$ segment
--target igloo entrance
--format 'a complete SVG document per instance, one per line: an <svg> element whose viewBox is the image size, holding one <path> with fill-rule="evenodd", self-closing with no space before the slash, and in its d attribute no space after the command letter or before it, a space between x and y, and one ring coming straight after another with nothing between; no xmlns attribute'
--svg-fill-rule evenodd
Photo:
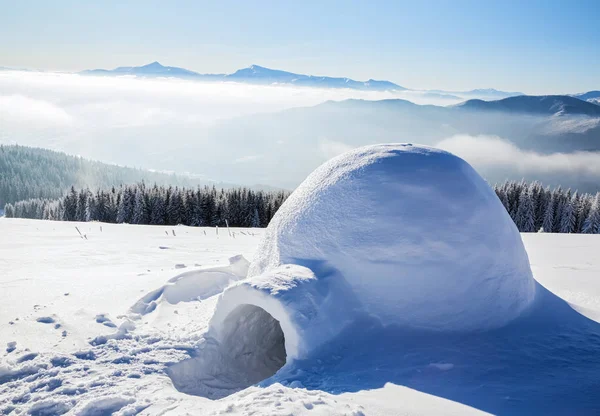
<svg viewBox="0 0 600 416"><path fill-rule="evenodd" d="M223 331L220 341L209 338L204 342L197 356L173 365L168 372L176 388L184 393L215 399L219 399L255 384L275 374L286 362L285 338L280 323L262 308L249 304L243 304L232 310L222 324Z"/></svg>
<svg viewBox="0 0 600 416"><path fill-rule="evenodd" d="M247 379L249 385L256 383L275 374L286 362L285 338L279 322L263 309L253 305L246 304L238 307L226 318L224 325L225 330L222 347L226 349L232 361L232 365Z"/></svg>

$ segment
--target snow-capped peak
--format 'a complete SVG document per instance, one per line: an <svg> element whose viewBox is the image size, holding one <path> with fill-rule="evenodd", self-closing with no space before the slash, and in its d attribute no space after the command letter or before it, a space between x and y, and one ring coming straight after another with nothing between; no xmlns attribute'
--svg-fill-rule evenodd
<svg viewBox="0 0 600 416"><path fill-rule="evenodd" d="M142 68L153 69L164 68L164 66L157 61L154 61L154 62L144 65L139 68Z"/></svg>

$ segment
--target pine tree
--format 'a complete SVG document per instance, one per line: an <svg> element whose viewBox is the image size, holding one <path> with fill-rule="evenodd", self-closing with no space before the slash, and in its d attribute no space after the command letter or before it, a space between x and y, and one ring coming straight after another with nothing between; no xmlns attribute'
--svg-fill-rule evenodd
<svg viewBox="0 0 600 416"><path fill-rule="evenodd" d="M132 216L131 223L136 224L145 224L146 222L145 208L144 187L137 187L135 195L135 201Z"/></svg>
<svg viewBox="0 0 600 416"><path fill-rule="evenodd" d="M563 210L562 215L559 232L562 233L573 233L575 229L576 223L576 214L578 198L576 191L571 198L567 201L565 203Z"/></svg>
<svg viewBox="0 0 600 416"><path fill-rule="evenodd" d="M600 191L595 197L589 213L586 220L585 220L582 232L586 234L600 234Z"/></svg>
<svg viewBox="0 0 600 416"><path fill-rule="evenodd" d="M254 228L258 228L261 227L260 219L258 209L257 210L255 207L254 212L250 225L250 227Z"/></svg>
<svg viewBox="0 0 600 416"><path fill-rule="evenodd" d="M70 191L67 196L64 197L64 203L63 220L68 221L76 221L77 205L77 201L78 199L77 192L73 186L72 186Z"/></svg>
<svg viewBox="0 0 600 416"><path fill-rule="evenodd" d="M554 211L555 201L555 194L551 193L547 203L542 226L544 232L550 233L553 232L554 219L555 215L554 216L555 210Z"/></svg>
<svg viewBox="0 0 600 416"><path fill-rule="evenodd" d="M519 199L518 207L516 217L517 215L517 220L516 224L520 232L535 232L534 208L531 193L529 189L526 188L521 191Z"/></svg>
<svg viewBox="0 0 600 416"><path fill-rule="evenodd" d="M163 198L156 187L152 193L150 198L151 202L150 224L155 225L161 225L165 224L165 218L167 217L165 203Z"/></svg>
<svg viewBox="0 0 600 416"><path fill-rule="evenodd" d="M78 195L77 202L75 218L76 221L86 221L86 211L88 195L89 191L86 189L80 191Z"/></svg>
<svg viewBox="0 0 600 416"><path fill-rule="evenodd" d="M587 218L591 209L592 203L592 198L587 194L585 195L581 195L579 199L579 207L577 219L576 230L577 233L582 233L585 221Z"/></svg>
<svg viewBox="0 0 600 416"><path fill-rule="evenodd" d="M85 217L85 221L92 221L96 219L96 200L93 194L89 194L87 200L86 199Z"/></svg>
<svg viewBox="0 0 600 416"><path fill-rule="evenodd" d="M5 217L9 218L13 218L14 216L14 207L11 203L5 205L4 212Z"/></svg>
<svg viewBox="0 0 600 416"><path fill-rule="evenodd" d="M116 223L128 223L130 220L132 212L132 205L130 189L129 187L125 187L122 191L117 210Z"/></svg>
<svg viewBox="0 0 600 416"><path fill-rule="evenodd" d="M546 206L548 202L549 196L549 190L543 188L541 184L536 182L536 188L535 209L535 229L538 230L542 228Z"/></svg>
<svg viewBox="0 0 600 416"><path fill-rule="evenodd" d="M562 212L564 208L565 202L565 197L564 192L560 186L553 191L555 195L555 208L554 217L553 232L558 233L560 229L560 223L562 216Z"/></svg>

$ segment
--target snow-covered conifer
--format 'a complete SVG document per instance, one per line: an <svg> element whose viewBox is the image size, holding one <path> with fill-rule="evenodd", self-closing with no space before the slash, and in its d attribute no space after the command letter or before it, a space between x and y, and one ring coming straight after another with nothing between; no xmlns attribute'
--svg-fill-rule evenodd
<svg viewBox="0 0 600 416"><path fill-rule="evenodd" d="M600 234L600 192L595 195L594 201L592 205L583 227L582 232L586 234Z"/></svg>

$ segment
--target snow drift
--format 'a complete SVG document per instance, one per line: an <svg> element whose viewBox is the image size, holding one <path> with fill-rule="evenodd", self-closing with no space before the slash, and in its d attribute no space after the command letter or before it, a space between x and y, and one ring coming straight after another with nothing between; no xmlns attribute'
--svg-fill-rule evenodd
<svg viewBox="0 0 600 416"><path fill-rule="evenodd" d="M432 331L478 331L501 327L518 316L533 302L536 287L519 233L492 189L464 160L441 150L408 144L387 144L359 148L332 159L310 175L282 206L268 227L249 270L248 277L225 290L216 307L206 339L229 359L219 361L235 363L247 381L272 375L287 361L304 358L360 317L376 318L384 325ZM270 351L274 360L264 358Z"/></svg>

